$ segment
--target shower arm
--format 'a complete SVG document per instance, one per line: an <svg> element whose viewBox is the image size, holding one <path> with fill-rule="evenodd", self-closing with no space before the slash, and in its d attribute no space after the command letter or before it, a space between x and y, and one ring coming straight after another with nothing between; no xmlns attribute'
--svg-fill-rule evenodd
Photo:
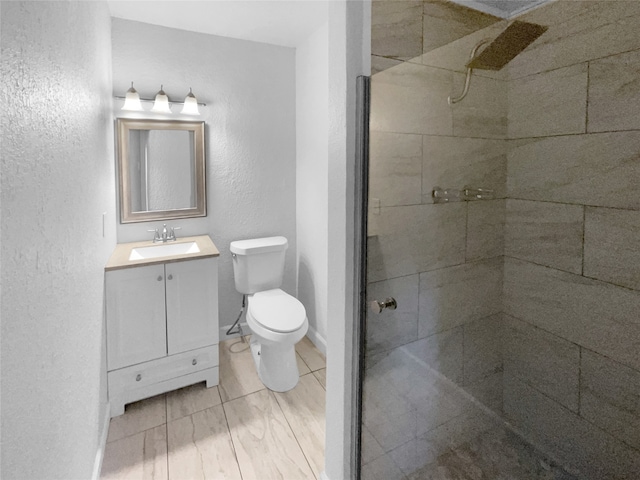
<svg viewBox="0 0 640 480"><path fill-rule="evenodd" d="M457 103L466 97L470 86L471 77L473 69L469 67L467 69L464 88L462 93L459 97L455 98L448 96L448 104L451 105ZM479 48L485 44L491 41L491 39L487 38L477 43L471 52L469 59L469 63L473 60Z"/></svg>

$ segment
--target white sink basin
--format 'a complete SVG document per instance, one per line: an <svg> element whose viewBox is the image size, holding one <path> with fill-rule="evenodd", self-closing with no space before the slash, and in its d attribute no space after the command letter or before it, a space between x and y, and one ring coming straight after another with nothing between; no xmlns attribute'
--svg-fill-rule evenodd
<svg viewBox="0 0 640 480"><path fill-rule="evenodd" d="M158 258L185 254L198 253L200 250L196 242L186 242L182 243L176 243L156 245L145 247L132 248L129 260L137 260Z"/></svg>

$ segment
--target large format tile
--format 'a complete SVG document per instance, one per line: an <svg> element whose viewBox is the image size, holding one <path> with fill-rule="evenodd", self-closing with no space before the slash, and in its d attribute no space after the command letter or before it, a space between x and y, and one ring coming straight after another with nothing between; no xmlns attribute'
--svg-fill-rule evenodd
<svg viewBox="0 0 640 480"><path fill-rule="evenodd" d="M362 480L405 480L406 478L402 472L389 455L384 454L363 465L361 475Z"/></svg>
<svg viewBox="0 0 640 480"><path fill-rule="evenodd" d="M101 480L168 480L167 461L167 438L165 425L161 425L154 428L111 442L107 443L100 476Z"/></svg>
<svg viewBox="0 0 640 480"><path fill-rule="evenodd" d="M493 189L496 198L503 198L506 192L507 162L505 142L500 140L431 136L424 136L423 151L422 188L424 198L423 203L431 202L432 191L434 187L461 189L466 186L477 188Z"/></svg>
<svg viewBox="0 0 640 480"><path fill-rule="evenodd" d="M590 63L589 74L588 131L593 132L636 129L640 129L640 79L640 50L636 50L598 60Z"/></svg>
<svg viewBox="0 0 640 480"><path fill-rule="evenodd" d="M240 467L243 480L259 480L270 478L310 479L314 477L310 467L289 425L272 392L263 390L223 404L236 453Z"/></svg>
<svg viewBox="0 0 640 480"><path fill-rule="evenodd" d="M483 318L464 324L463 328L464 340L464 350L463 354L464 368L464 385L472 384L488 376L498 373L502 370L502 353L503 321L502 314L498 313L489 317Z"/></svg>
<svg viewBox="0 0 640 480"><path fill-rule="evenodd" d="M170 476L175 479L189 479L193 478L217 480L232 479L241 480L241 475L222 406L218 405L211 408L169 422L167 426L169 455L168 462Z"/></svg>
<svg viewBox="0 0 640 480"><path fill-rule="evenodd" d="M451 105L453 120L453 135L460 137L472 137L505 139L507 134L508 106L509 98L506 93L508 89L508 84L501 80L476 75L472 80L467 94L463 100ZM454 90L453 97L458 97L464 89L466 74L454 73L453 78Z"/></svg>
<svg viewBox="0 0 640 480"><path fill-rule="evenodd" d="M312 372L313 374L317 379L320 383L322 387L326 390L326 368L324 368Z"/></svg>
<svg viewBox="0 0 640 480"><path fill-rule="evenodd" d="M527 201L508 199L506 203L505 250L506 255L578 274L582 273L583 226L584 208L579 206L536 201Z"/></svg>
<svg viewBox="0 0 640 480"><path fill-rule="evenodd" d="M637 26L640 21L640 4L634 0L621 0L617 1L561 1L551 2L544 6L526 13L517 19L546 26L550 28L533 43L511 61L507 67L511 78L517 78L599 58L618 53L640 48L640 38L637 34Z"/></svg>
<svg viewBox="0 0 640 480"><path fill-rule="evenodd" d="M504 308L505 312L554 334L640 370L640 319L638 315L640 308L640 293L599 281L508 258L505 258L504 293Z"/></svg>
<svg viewBox="0 0 640 480"><path fill-rule="evenodd" d="M418 359L427 365L456 383L461 384L463 379L463 334L462 327L458 327L452 329L431 335L403 347Z"/></svg>
<svg viewBox="0 0 640 480"><path fill-rule="evenodd" d="M233 339L220 343L220 372L219 391L222 401L225 402L266 388L258 376L247 338L247 343L235 345L238 339ZM234 350L230 350L232 343ZM238 345L245 348L240 349Z"/></svg>
<svg viewBox="0 0 640 480"><path fill-rule="evenodd" d="M293 389L284 393L275 393L276 398L286 418L316 477L320 479L320 474L324 467L325 421L325 399L326 393L314 375L308 374L301 377L297 386Z"/></svg>
<svg viewBox="0 0 640 480"><path fill-rule="evenodd" d="M535 137L566 134L584 133L586 128L586 106L588 74L587 64L580 64L516 80L512 80L509 84L508 95L509 102L508 123L508 132L509 138Z"/></svg>
<svg viewBox="0 0 640 480"><path fill-rule="evenodd" d="M405 58L419 56L422 52L422 1L409 1L405 0L395 1L385 1L373 0L371 4L371 50L374 55Z"/></svg>
<svg viewBox="0 0 640 480"><path fill-rule="evenodd" d="M367 290L368 302L375 300L382 301L390 297L395 298L398 307L394 310L384 309L380 314L376 314L368 308L366 314L367 327L366 332L366 345L367 353L373 353L383 350L388 350L409 343L418 339L418 274L369 284Z"/></svg>
<svg viewBox="0 0 640 480"><path fill-rule="evenodd" d="M126 406L125 412L122 416L113 417L110 422L107 442L113 441L148 430L152 428L166 423L166 411L165 394L161 394L141 401L132 403Z"/></svg>
<svg viewBox="0 0 640 480"><path fill-rule="evenodd" d="M502 273L503 261L501 256L492 259L435 270L420 274L420 290L418 332L420 338L498 313L502 308Z"/></svg>
<svg viewBox="0 0 640 480"><path fill-rule="evenodd" d="M515 318L505 315L504 334L504 369L505 375L516 377L534 387L556 401L573 411L578 412L579 400L580 348L576 345Z"/></svg>
<svg viewBox="0 0 640 480"><path fill-rule="evenodd" d="M479 402L499 415L503 414L503 371L498 371L472 383L464 385L464 390L473 396Z"/></svg>
<svg viewBox="0 0 640 480"><path fill-rule="evenodd" d="M391 206L420 204L422 200L422 185L421 181L422 169L422 136L418 135L370 131L369 193L369 198L378 198L380 206Z"/></svg>
<svg viewBox="0 0 640 480"><path fill-rule="evenodd" d="M403 61L376 55L371 55L371 75L373 76L385 70L403 63Z"/></svg>
<svg viewBox="0 0 640 480"><path fill-rule="evenodd" d="M217 405L221 403L221 400L217 385L208 389L204 383L201 383L167 393L167 422L171 421Z"/></svg>
<svg viewBox="0 0 640 480"><path fill-rule="evenodd" d="M640 290L640 227L640 211L628 211L604 208L597 208L587 207L585 214L584 249L584 275L634 289Z"/></svg>
<svg viewBox="0 0 640 480"><path fill-rule="evenodd" d="M298 354L311 371L315 371L326 367L326 361L325 357L306 335L301 341L297 343L295 349Z"/></svg>
<svg viewBox="0 0 640 480"><path fill-rule="evenodd" d="M452 88L452 72L407 62L378 73L372 80L372 91L370 129L374 131L444 135L452 135L452 116L447 100Z"/></svg>
<svg viewBox="0 0 640 480"><path fill-rule="evenodd" d="M585 205L640 209L640 196L636 193L640 180L640 170L637 166L640 161L640 131L566 136L531 140L511 141L508 157L508 191L511 198L581 204Z"/></svg>
<svg viewBox="0 0 640 480"><path fill-rule="evenodd" d="M582 355L581 380L581 415L610 434L635 448L640 450L640 394L640 371L634 370L588 350L583 350Z"/></svg>
<svg viewBox="0 0 640 480"><path fill-rule="evenodd" d="M632 449L617 440L602 430L568 410L531 387L513 377L505 376L505 396L504 401L505 415L529 440L550 452L570 470L581 472L581 477L597 480L635 480L640 469L640 452Z"/></svg>
<svg viewBox="0 0 640 480"><path fill-rule="evenodd" d="M371 227L378 235L368 239L368 278L370 282L414 274L424 271L462 263L464 259L465 241L464 237L466 216L464 203L442 205L423 205L382 208L380 215L373 215Z"/></svg>
<svg viewBox="0 0 640 480"><path fill-rule="evenodd" d="M423 19L423 52L425 53L455 41L495 23L501 19L452 2L425 0L424 4Z"/></svg>
<svg viewBox="0 0 640 480"><path fill-rule="evenodd" d="M468 262L500 256L504 254L505 199L502 199L491 200L473 201L467 204L468 211L466 243L466 261Z"/></svg>

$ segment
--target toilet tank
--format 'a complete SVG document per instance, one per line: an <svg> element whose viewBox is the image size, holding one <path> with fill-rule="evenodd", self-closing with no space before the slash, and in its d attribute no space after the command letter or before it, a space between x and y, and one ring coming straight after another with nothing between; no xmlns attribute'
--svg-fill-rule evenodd
<svg viewBox="0 0 640 480"><path fill-rule="evenodd" d="M280 236L236 241L231 242L230 247L233 257L234 278L237 291L244 294L251 294L261 291L277 288L281 286L283 280L285 253L288 246L287 238Z"/></svg>

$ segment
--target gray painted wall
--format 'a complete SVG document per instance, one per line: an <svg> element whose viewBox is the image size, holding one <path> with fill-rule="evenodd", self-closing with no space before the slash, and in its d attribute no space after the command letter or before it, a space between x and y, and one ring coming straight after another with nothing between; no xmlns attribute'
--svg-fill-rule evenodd
<svg viewBox="0 0 640 480"><path fill-rule="evenodd" d="M115 244L115 217L113 145L111 118L110 16L105 2L1 2L2 37L2 234L1 303L2 373L2 477L16 479L68 479L91 478L99 438L106 392L101 365L103 334L103 267ZM103 212L106 212L107 228L103 236Z"/></svg>
<svg viewBox="0 0 640 480"><path fill-rule="evenodd" d="M293 294L296 290L296 252L295 49L196 33L114 18L112 22L113 56L113 95L124 95L132 80L142 97L153 97L162 83L169 97L184 98L191 87L200 101L208 105L201 108L201 120L206 121L206 140L208 216L204 218L171 221L170 225L183 226L178 235L209 234L221 253L219 268L220 326L231 324L240 310L241 295L235 291L229 245L233 240L284 234L289 240L283 289ZM162 222L117 225L118 243L152 238L146 230L162 226Z"/></svg>

